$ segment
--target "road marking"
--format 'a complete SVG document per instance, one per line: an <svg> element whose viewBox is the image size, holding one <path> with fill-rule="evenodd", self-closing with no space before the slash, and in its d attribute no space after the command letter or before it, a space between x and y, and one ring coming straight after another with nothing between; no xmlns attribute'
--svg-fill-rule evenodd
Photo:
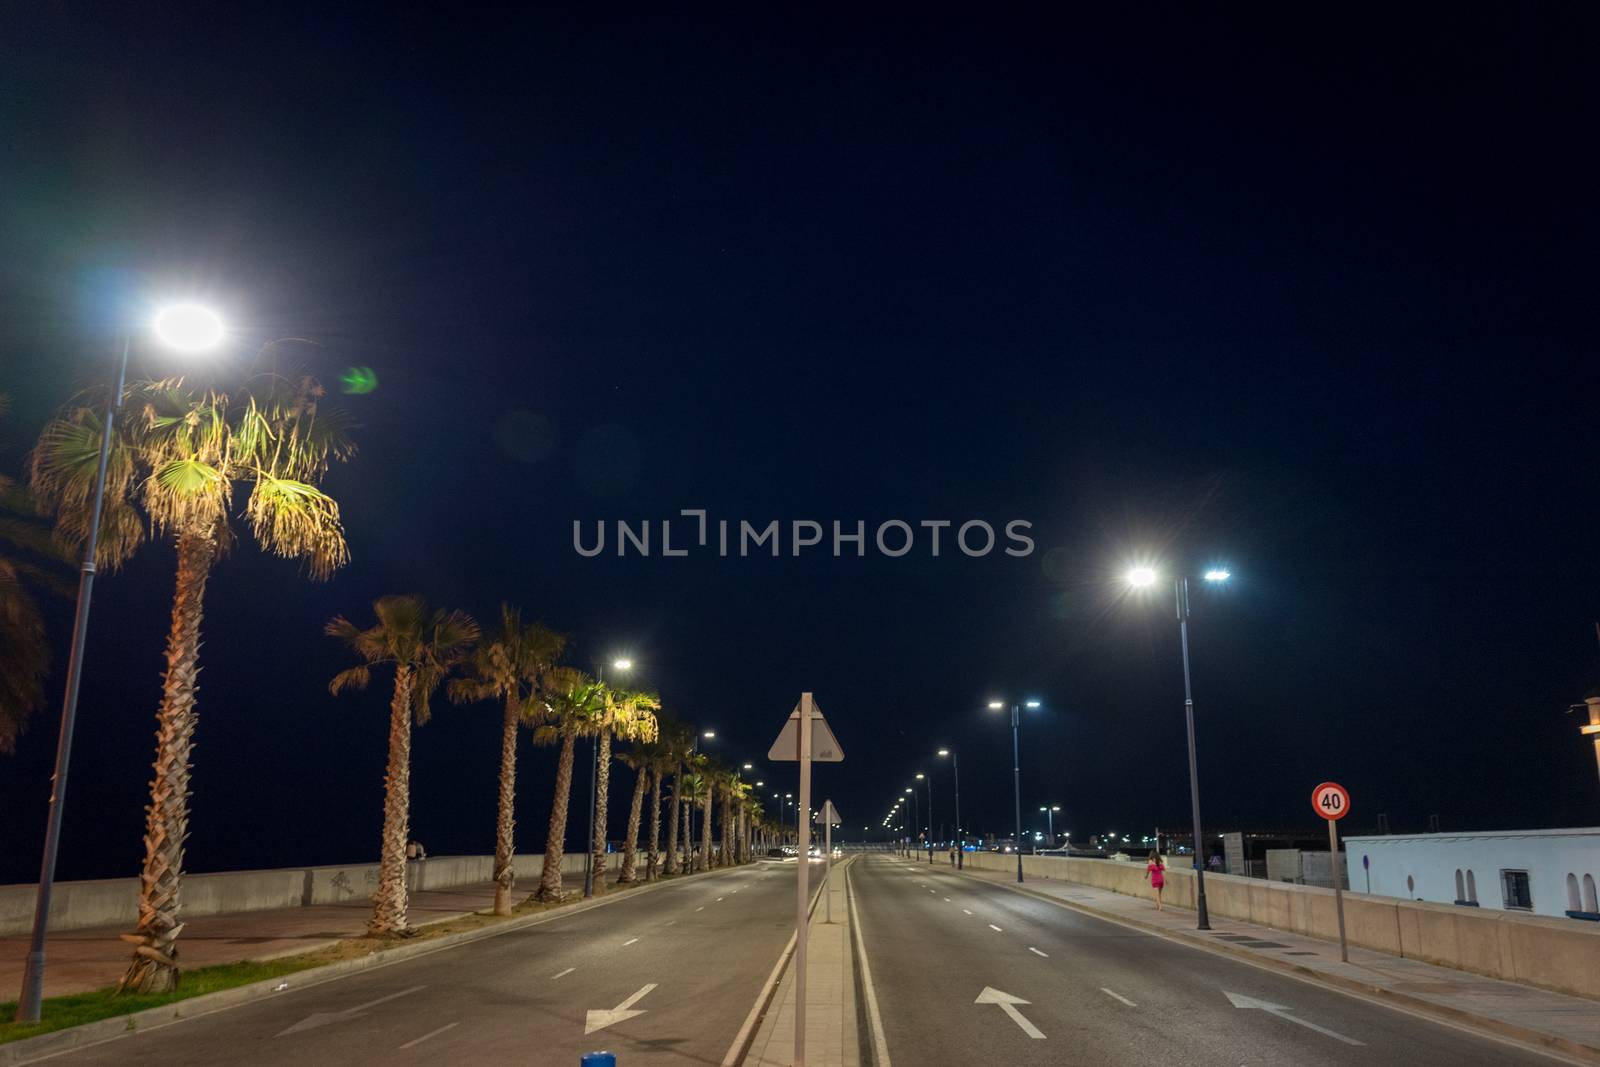
<svg viewBox="0 0 1600 1067"><path fill-rule="evenodd" d="M860 913L853 894L853 880L847 872L845 880L846 895L851 925L856 947L856 957L859 962L869 1023L873 1041L873 1060L875 1067L892 1067L878 1004L873 983L862 930Z"/></svg>
<svg viewBox="0 0 1600 1067"><path fill-rule="evenodd" d="M551 976L551 980L559 979L571 973L575 970L575 967L570 967Z"/></svg>
<svg viewBox="0 0 1600 1067"><path fill-rule="evenodd" d="M967 909L963 908L963 913L969 916L973 915L973 912Z"/></svg>
<svg viewBox="0 0 1600 1067"><path fill-rule="evenodd" d="M722 902L725 898L721 897L717 897L715 902Z"/></svg>
<svg viewBox="0 0 1600 1067"><path fill-rule="evenodd" d="M459 1025L459 1022L452 1022L398 1047L396 1051L403 1051L414 1047L431 1038L447 1031Z"/></svg>
<svg viewBox="0 0 1600 1067"><path fill-rule="evenodd" d="M951 898L945 897L946 898L941 898L946 902L952 902Z"/></svg>
<svg viewBox="0 0 1600 1067"><path fill-rule="evenodd" d="M1017 1005L1025 1005L1031 1002L990 987L986 987L974 1001L978 1004L997 1004L1031 1039L1045 1039L1046 1035L1040 1031L1018 1011Z"/></svg>
<svg viewBox="0 0 1600 1067"><path fill-rule="evenodd" d="M425 986L417 986L338 1012L319 1012L311 1015L275 1035L279 1037L294 1033L317 1028L335 1022L345 1021L361 1016L366 1010L386 1002L422 990Z"/></svg>
<svg viewBox="0 0 1600 1067"><path fill-rule="evenodd" d="M676 920L672 919L665 922L664 925L669 926L675 924Z"/></svg>
<svg viewBox="0 0 1600 1067"><path fill-rule="evenodd" d="M624 942L623 947L626 947L635 943L640 939L636 937Z"/></svg>
<svg viewBox="0 0 1600 1067"><path fill-rule="evenodd" d="M1289 1007L1230 992L1223 991L1234 1007L1244 1009L1257 1009L1353 1046L1363 1046L1362 1042L1288 1014L1293 1009Z"/></svg>
<svg viewBox="0 0 1600 1067"><path fill-rule="evenodd" d="M999 926L993 924L989 924L989 927L993 930L997 932L1003 932L1002 928L998 927Z"/></svg>
<svg viewBox="0 0 1600 1067"><path fill-rule="evenodd" d="M1116 1000L1130 1007L1137 1007L1136 1004L1127 998L1105 987L1100 987L1101 991Z"/></svg>
<svg viewBox="0 0 1600 1067"><path fill-rule="evenodd" d="M1034 947L1030 946L1029 951L1043 958L1048 958L1048 954Z"/></svg>
<svg viewBox="0 0 1600 1067"><path fill-rule="evenodd" d="M586 1035L639 1015L646 1014L646 1009L632 1010L632 1005L636 1003L656 987L657 983L650 983L645 985L612 1009L604 1010L591 1010L587 1011L584 1034Z"/></svg>
<svg viewBox="0 0 1600 1067"><path fill-rule="evenodd" d="M700 906L695 909L696 913L704 910L704 906Z"/></svg>

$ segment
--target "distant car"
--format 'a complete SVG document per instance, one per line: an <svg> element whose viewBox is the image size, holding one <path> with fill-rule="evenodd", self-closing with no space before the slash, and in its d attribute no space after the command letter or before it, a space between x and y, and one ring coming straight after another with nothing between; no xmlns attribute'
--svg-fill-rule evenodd
<svg viewBox="0 0 1600 1067"><path fill-rule="evenodd" d="M786 854L783 849L776 847L772 847L767 850L766 855L770 858L783 858Z"/></svg>
<svg viewBox="0 0 1600 1067"><path fill-rule="evenodd" d="M832 858L840 858L842 855L842 847L835 845L832 849Z"/></svg>

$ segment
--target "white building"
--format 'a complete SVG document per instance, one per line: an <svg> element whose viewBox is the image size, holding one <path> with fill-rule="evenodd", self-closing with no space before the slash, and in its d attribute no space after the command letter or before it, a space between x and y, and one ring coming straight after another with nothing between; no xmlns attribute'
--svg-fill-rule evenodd
<svg viewBox="0 0 1600 1067"><path fill-rule="evenodd" d="M1600 827L1564 829L1354 837L1344 839L1351 890L1418 900L1533 913L1541 915L1600 920L1597 883L1600 879Z"/></svg>

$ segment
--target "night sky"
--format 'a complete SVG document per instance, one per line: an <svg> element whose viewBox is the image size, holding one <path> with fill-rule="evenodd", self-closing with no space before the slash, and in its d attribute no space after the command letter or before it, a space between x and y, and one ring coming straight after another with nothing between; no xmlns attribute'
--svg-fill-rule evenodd
<svg viewBox="0 0 1600 1067"><path fill-rule="evenodd" d="M1130 560L1234 570L1229 589L1196 589L1191 632L1204 816L1209 828L1312 828L1310 788L1335 778L1354 796L1345 831L1423 830L1595 825L1600 811L1594 756L1565 709L1600 681L1596 474L1597 8L1576 3L1308 8L1242 4L941 15L928 8L734 11L694 18L450 11L360 19L334 8L22 5L0 24L0 387L16 404L0 435L0 469L15 474L48 411L107 372L120 296L204 295L229 313L239 366L263 340L297 335L304 360L331 384L347 366L373 367L379 388L343 399L359 421L360 456L328 478L344 512L354 563L324 585L245 544L216 569L208 593L189 868L205 870L367 860L378 849L387 692L330 698L325 683L348 660L321 625L384 594L414 592L489 621L503 598L570 634L579 666L628 653L671 711L721 735L711 750L732 762L761 759L802 689L814 690L848 757L816 775L855 832L878 821L916 771L936 772L935 819L950 826L950 778L936 747L959 750L965 823L982 831L1010 828L1010 736L990 697L1043 700L1023 725L1023 810L1058 802L1072 834L1186 825L1189 811L1178 634L1168 595L1127 597L1117 579ZM68 879L136 874L174 558L161 544L97 587L61 865ZM492 852L498 709L442 705L414 740L413 832L433 853ZM674 519L687 507L727 520L867 523L867 556L785 555L582 558L571 524ZM51 703L0 770L0 883L36 877L71 604L54 600ZM885 558L869 536L888 519L1031 521L1033 555L928 553ZM519 779L519 850L542 848L554 757L526 746ZM147 348L135 372L176 374L182 362ZM794 790L793 766L760 765L768 789Z"/></svg>

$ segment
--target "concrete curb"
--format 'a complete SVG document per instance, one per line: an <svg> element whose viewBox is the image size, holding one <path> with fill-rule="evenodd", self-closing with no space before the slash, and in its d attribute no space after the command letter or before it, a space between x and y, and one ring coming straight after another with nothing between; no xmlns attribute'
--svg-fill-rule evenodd
<svg viewBox="0 0 1600 1067"><path fill-rule="evenodd" d="M362 972L570 916L686 880L740 869L744 864L670 877L623 891L613 889L599 897L577 901L531 915L516 917L478 929L383 949L366 956L310 968L280 977L182 1000L162 1006L0 1044L0 1067L14 1067L108 1041L132 1032L151 1030L272 997L278 985L288 981L293 992ZM454 920L440 919L425 925Z"/></svg>
<svg viewBox="0 0 1600 1067"><path fill-rule="evenodd" d="M1306 980L1402 1006L1410 1011L1470 1029L1562 1053L1586 1062L1600 1064L1600 1048L1515 1024L1428 1001L1409 994L1335 975L1327 974L1299 964L1264 955L1221 941L1203 937L1197 932L1176 930L1031 890L1025 886L993 881L960 871L952 871L962 876L994 885L1122 926L1174 939L1261 966L1289 973Z"/></svg>

